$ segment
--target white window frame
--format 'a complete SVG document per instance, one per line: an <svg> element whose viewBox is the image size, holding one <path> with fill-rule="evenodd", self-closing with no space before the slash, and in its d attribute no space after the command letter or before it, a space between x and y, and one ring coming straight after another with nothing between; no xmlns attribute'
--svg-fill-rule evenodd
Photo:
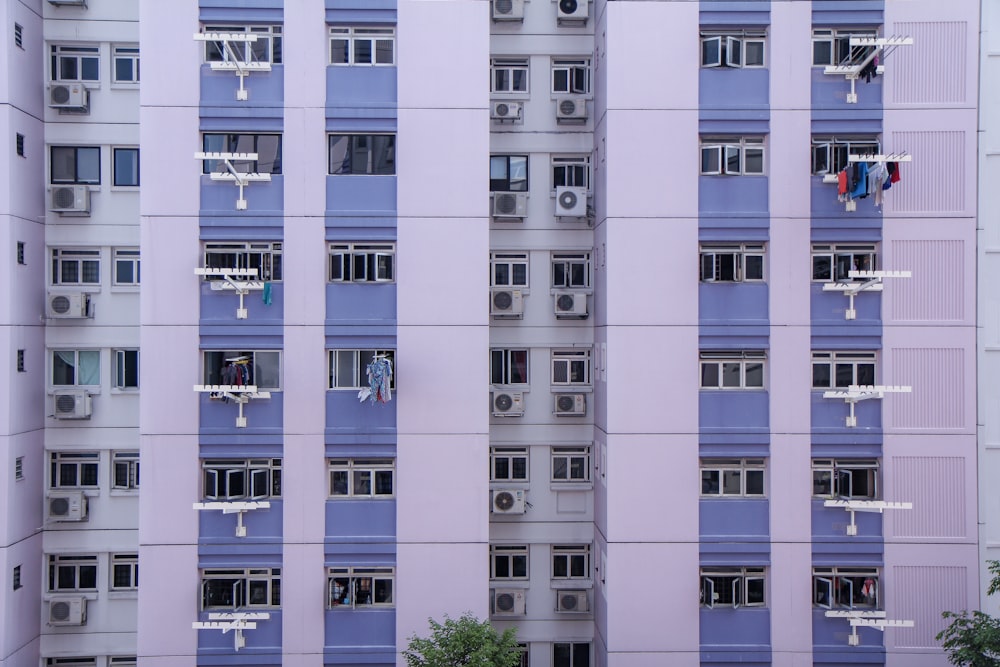
<svg viewBox="0 0 1000 667"><path fill-rule="evenodd" d="M552 663L553 667L577 667L578 663L577 653L581 651L586 651L586 667L589 667L591 663L591 642L553 642L553 658ZM556 653L561 647L568 652L565 663L556 659Z"/></svg>
<svg viewBox="0 0 1000 667"><path fill-rule="evenodd" d="M112 158L112 178L111 180L113 188L119 188L123 189L136 188L140 187L140 151L138 146L115 146L111 148ZM120 154L135 156L131 166L134 166L134 174L130 173L128 177L128 182L123 183L118 181L118 163Z"/></svg>
<svg viewBox="0 0 1000 667"><path fill-rule="evenodd" d="M55 658L46 658L45 667L96 667L96 658L92 657L77 657ZM117 665L119 663L113 663Z"/></svg>
<svg viewBox="0 0 1000 667"><path fill-rule="evenodd" d="M395 567L354 566L352 567L328 567L327 572L327 609L390 608L395 606ZM381 599L377 599L377 593L381 588L382 594ZM367 580L368 586L366 592L364 584Z"/></svg>
<svg viewBox="0 0 1000 667"><path fill-rule="evenodd" d="M101 282L101 250L92 248L51 248L51 270L50 281L52 286L99 286ZM78 280L64 280L65 270L74 266ZM96 281L85 280L85 276L92 274L96 273Z"/></svg>
<svg viewBox="0 0 1000 667"><path fill-rule="evenodd" d="M140 285L141 279L141 265L140 250L137 248L114 248L112 252L113 257L112 264L113 268L112 273L112 285L120 287L132 287ZM126 267L129 269L133 279L129 281L120 280L119 270Z"/></svg>
<svg viewBox="0 0 1000 667"><path fill-rule="evenodd" d="M281 497L281 458L228 459L220 458L202 460L202 493L205 500L222 501L263 500ZM234 482L242 486L242 492L232 490Z"/></svg>
<svg viewBox="0 0 1000 667"><path fill-rule="evenodd" d="M111 554L110 561L109 586L109 590L114 591L137 591L139 583L139 562L137 553L129 554ZM127 584L121 585L116 584L118 570L123 572L127 580Z"/></svg>
<svg viewBox="0 0 1000 667"><path fill-rule="evenodd" d="M812 496L820 498L832 498L874 500L880 498L880 461L875 458L832 458L820 459L812 459Z"/></svg>
<svg viewBox="0 0 1000 667"><path fill-rule="evenodd" d="M591 62L589 57L582 58L553 58L551 62L551 92L555 94L576 94L585 95L590 93L590 76Z"/></svg>
<svg viewBox="0 0 1000 667"><path fill-rule="evenodd" d="M813 606L826 609L852 609L869 610L881 608L881 575L880 568L848 566L846 567L814 567L812 572L813 588ZM867 584L872 595L863 595Z"/></svg>
<svg viewBox="0 0 1000 667"><path fill-rule="evenodd" d="M492 251L490 255L490 287L498 287L527 288L529 284L529 253L523 252Z"/></svg>
<svg viewBox="0 0 1000 667"><path fill-rule="evenodd" d="M529 192L530 186L530 157L526 154L491 154L490 159L490 184L491 192ZM503 177L494 177L494 165L498 167L502 165ZM498 181L495 188L494 181Z"/></svg>
<svg viewBox="0 0 1000 667"><path fill-rule="evenodd" d="M98 590L98 556L94 555L70 554L49 554L47 560L48 565L47 584L47 592L52 593L81 592L94 592ZM74 584L70 586L63 587L58 583L63 572L71 572ZM83 586L81 580L85 570L88 578L93 577L94 586Z"/></svg>
<svg viewBox="0 0 1000 667"><path fill-rule="evenodd" d="M50 44L50 80L57 83L70 82L78 82L86 84L99 84L101 68L100 47L95 45L73 44ZM92 66L96 64L97 72L96 78L84 78L83 73L85 61L94 61L87 66ZM70 61L75 62L77 76L64 75L64 66Z"/></svg>
<svg viewBox="0 0 1000 667"><path fill-rule="evenodd" d="M115 656L113 657L109 657L109 667L136 667L137 663L137 656Z"/></svg>
<svg viewBox="0 0 1000 667"><path fill-rule="evenodd" d="M854 350L812 350L812 391L822 391L832 389L844 389L853 385L872 385L877 384L878 371L878 355L876 351ZM825 383L817 382L817 371L821 371L825 367L827 379ZM839 377L840 371L851 371L851 377L849 381L841 381ZM866 371L870 366L870 374Z"/></svg>
<svg viewBox="0 0 1000 667"><path fill-rule="evenodd" d="M582 187L590 190L591 159L589 155L552 155L551 160L553 183L553 191L558 187Z"/></svg>
<svg viewBox="0 0 1000 667"><path fill-rule="evenodd" d="M140 83L140 53L139 44L133 45L112 45L112 81L115 84L128 85L132 86ZM129 64L133 78L119 78L118 66L120 62Z"/></svg>
<svg viewBox="0 0 1000 667"><path fill-rule="evenodd" d="M331 26L329 30L329 63L336 67L358 66L367 67L371 66L378 67L395 66L396 34L395 27L376 26ZM343 63L334 57L337 42L343 42L346 49L346 59ZM359 60L359 52L358 47L364 43L368 43L368 53L371 61ZM388 43L388 61L379 59L386 54L384 50L379 50L380 44L383 48Z"/></svg>
<svg viewBox="0 0 1000 667"><path fill-rule="evenodd" d="M530 382L531 369L530 358L530 350L526 348L495 348L490 350L490 370L491 384L503 386L528 386ZM524 357L524 376L522 380L516 381L513 372L518 362L514 359L515 355Z"/></svg>
<svg viewBox="0 0 1000 667"><path fill-rule="evenodd" d="M736 68L759 69L767 66L766 32L750 30L738 31L715 31L710 30L701 32L700 38L701 50L700 59L702 68ZM752 64L747 63L747 57L751 50L751 45L759 46L760 58ZM708 47L715 44L714 57L710 57Z"/></svg>
<svg viewBox="0 0 1000 667"><path fill-rule="evenodd" d="M848 167L848 156L852 154L880 154L880 141L877 135L857 136L813 135L811 142L811 174L816 175L836 174Z"/></svg>
<svg viewBox="0 0 1000 667"><path fill-rule="evenodd" d="M202 134L202 150L206 152L222 152L249 153L258 155L257 160L230 160L229 164L237 173L257 173L282 174L283 136L281 132L258 132L236 131L231 132L205 131ZM202 173L206 175L214 173L228 173L228 167L225 161L218 159L204 159L202 163Z"/></svg>
<svg viewBox="0 0 1000 667"><path fill-rule="evenodd" d="M68 184L83 185L101 185L102 151L101 146L71 145L61 145L49 145L49 169L48 176L50 185L64 185ZM68 174L57 179L56 171L64 171Z"/></svg>
<svg viewBox="0 0 1000 667"><path fill-rule="evenodd" d="M139 382L140 370L139 370L140 358L139 349L113 349L113 353L114 367L113 368L114 376L112 385L114 389L124 392L135 391L139 390ZM133 366L134 368L134 380L129 377L132 373Z"/></svg>
<svg viewBox="0 0 1000 667"><path fill-rule="evenodd" d="M246 385L255 386L261 391L281 391L282 387L283 367L283 356L281 350L244 350L240 351L230 350L204 350L202 355L203 369L202 376L206 385L216 385L227 384L221 380L221 370L233 359L245 360L252 369L252 373ZM259 361L265 357L273 362L276 376L276 382L270 383L257 372ZM210 365L210 354L214 360L216 354L221 364L216 368ZM242 366L242 361L232 362Z"/></svg>
<svg viewBox="0 0 1000 667"><path fill-rule="evenodd" d="M280 607L280 590L281 568L203 568L200 573L201 590L200 597L200 606L203 611L220 610L267 609L275 609ZM233 604L211 604L208 596L209 582L219 580L231 581ZM259 596L254 600L254 589L264 591L263 602ZM277 595L278 601L273 600Z"/></svg>
<svg viewBox="0 0 1000 667"><path fill-rule="evenodd" d="M850 65L859 62L865 58L873 47L851 47L849 41L851 37L877 37L878 28L852 28L815 28L812 32L812 53L811 58L813 67L822 67L840 65ZM816 47L821 44L826 44L829 51L828 57L820 57Z"/></svg>
<svg viewBox="0 0 1000 667"><path fill-rule="evenodd" d="M95 490L100 488L100 456L97 452L57 451L49 451L49 489L88 489ZM71 478L75 479L75 483L71 481L63 482L66 477L63 472L64 470ZM84 483L85 478L92 479L93 483Z"/></svg>
<svg viewBox="0 0 1000 667"><path fill-rule="evenodd" d="M767 584L766 567L701 567L700 572L701 607L712 609L717 606L742 607L767 607Z"/></svg>
<svg viewBox="0 0 1000 667"><path fill-rule="evenodd" d="M552 289L589 289L591 285L591 252L551 252L551 264L552 270L551 279ZM580 272L582 268L582 281Z"/></svg>
<svg viewBox="0 0 1000 667"><path fill-rule="evenodd" d="M258 275L253 279L274 282L282 282L282 242L249 241L247 242L207 242L203 244L204 268L218 268L257 269ZM205 280L224 280L219 276L209 276Z"/></svg>
<svg viewBox="0 0 1000 667"><path fill-rule="evenodd" d="M396 133L386 133L338 132L328 134L328 174L343 176L396 176ZM359 166L363 163L364 169L355 169L355 160ZM385 138L391 139L388 141L380 141ZM345 139L347 144L341 146Z"/></svg>
<svg viewBox="0 0 1000 667"><path fill-rule="evenodd" d="M525 581L529 579L530 572L529 561L529 548L527 544L513 545L506 545L490 544L490 580L495 581ZM523 564L523 575L516 574L519 568L519 564ZM498 575L498 572L509 572L509 576Z"/></svg>
<svg viewBox="0 0 1000 667"><path fill-rule="evenodd" d="M396 390L396 380L395 350L381 349L330 349L328 353L328 389L333 390L356 391L370 386L367 376L367 366L376 355L385 356L392 364L393 371L389 389ZM344 384L338 384L342 372L350 373L352 376L350 385ZM340 367L349 364L349 368L345 369Z"/></svg>
<svg viewBox="0 0 1000 667"><path fill-rule="evenodd" d="M113 451L111 462L111 489L119 491L137 491L140 487L140 456L138 451Z"/></svg>
<svg viewBox="0 0 1000 667"><path fill-rule="evenodd" d="M766 460L762 458L703 458L700 462L701 489L699 494L704 498L765 498L767 494ZM751 476L759 481L750 482Z"/></svg>
<svg viewBox="0 0 1000 667"><path fill-rule="evenodd" d="M492 58L490 62L490 70L491 92L496 94L525 95L530 94L530 60L526 57L513 57L509 58ZM519 88L514 81L520 76L523 85Z"/></svg>
<svg viewBox="0 0 1000 667"><path fill-rule="evenodd" d="M371 500L392 499L395 494L395 460L391 458L373 458L332 458L327 460L329 486L327 490L331 499L360 499ZM383 482L388 478L389 490L385 493Z"/></svg>
<svg viewBox="0 0 1000 667"><path fill-rule="evenodd" d="M550 451L551 467L551 482L556 484L589 483L591 479L591 445L583 446L553 446Z"/></svg>
<svg viewBox="0 0 1000 667"><path fill-rule="evenodd" d="M551 545L552 567L551 578L558 581L571 580L583 581L591 579L590 559L591 547L588 543L581 545ZM556 574L560 570L563 574Z"/></svg>
<svg viewBox="0 0 1000 667"><path fill-rule="evenodd" d="M842 244L813 244L811 249L812 271L812 282L864 282L868 278L849 278L849 270L879 270L879 244Z"/></svg>
<svg viewBox="0 0 1000 667"><path fill-rule="evenodd" d="M395 283L395 243L344 243L336 242L329 244L329 281L336 283Z"/></svg>
<svg viewBox="0 0 1000 667"><path fill-rule="evenodd" d="M101 381L101 351L90 349L74 349L56 350L54 349L49 351L50 368L51 372L50 377L50 386L55 389L74 387L84 387L99 388ZM72 354L73 358L72 369L73 367L73 383L57 384L55 381L55 364L57 356L61 353ZM96 382L92 383L82 383L80 375L81 355L87 354L87 359L91 361L95 358L91 355L96 355L97 365Z"/></svg>
<svg viewBox="0 0 1000 667"><path fill-rule="evenodd" d="M530 457L529 448L525 447L499 446L490 446L490 482L506 482L523 483L529 481L529 469Z"/></svg>
<svg viewBox="0 0 1000 667"><path fill-rule="evenodd" d="M700 282L722 282L726 283L745 282L764 282L766 278L766 243L739 243L735 244L719 243L702 243L699 248L700 270Z"/></svg>
<svg viewBox="0 0 1000 667"><path fill-rule="evenodd" d="M249 62L257 62L275 64L282 64L282 35L283 31L281 25L205 25L203 33L246 33L255 34L258 39L254 42L234 42L230 43L238 58L242 55L241 63L247 62L245 49L249 47L252 58ZM230 56L226 48L219 42L207 41L205 45L204 62L230 62Z"/></svg>
<svg viewBox="0 0 1000 667"><path fill-rule="evenodd" d="M551 385L562 387L587 387L592 386L591 359L591 351L587 349L574 349L570 350L551 350Z"/></svg>
<svg viewBox="0 0 1000 667"><path fill-rule="evenodd" d="M763 176L767 174L766 143L764 136L725 136L709 137L701 137L700 147L701 155L701 175L758 176ZM759 154L760 169L751 171L748 166L750 154Z"/></svg>
<svg viewBox="0 0 1000 667"><path fill-rule="evenodd" d="M754 391L767 389L767 353L763 350L745 350L743 351L701 351L700 356L700 384L702 390L721 390L725 391L744 390ZM748 384L748 373L759 366L761 378L760 383ZM739 384L726 383L727 370L730 374L734 371L738 371L739 377ZM707 374L714 365L716 384L711 384L706 381L711 378Z"/></svg>

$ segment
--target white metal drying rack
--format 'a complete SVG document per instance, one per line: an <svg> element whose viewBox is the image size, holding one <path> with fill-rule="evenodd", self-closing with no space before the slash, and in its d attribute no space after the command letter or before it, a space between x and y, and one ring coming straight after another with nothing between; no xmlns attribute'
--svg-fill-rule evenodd
<svg viewBox="0 0 1000 667"><path fill-rule="evenodd" d="M823 286L823 291L842 292L849 298L849 305L844 317L848 320L856 320L857 313L854 306L854 298L862 291L877 292L883 291L883 278L910 278L913 274L909 271L872 271L852 270L847 273L849 278L854 279L865 278L865 282L840 282L828 283Z"/></svg>
<svg viewBox="0 0 1000 667"><path fill-rule="evenodd" d="M224 612L222 613L208 613L208 621L196 621L192 623L192 628L197 630L202 629L219 629L224 634L232 630L234 631L234 649L238 651L245 646L245 638L242 630L257 628L256 620L270 620L270 614L266 612Z"/></svg>
<svg viewBox="0 0 1000 667"><path fill-rule="evenodd" d="M219 501L213 502L193 503L193 509L201 511L206 511L221 510L223 514L237 514L237 525L235 535L237 537L246 537L247 533L246 527L243 522L245 512L261 509L270 509L270 501L239 501L233 502Z"/></svg>
<svg viewBox="0 0 1000 667"><path fill-rule="evenodd" d="M194 40L204 42L216 42L221 44L226 59L222 61L214 61L210 63L210 68L214 71L233 71L239 78L239 88L236 92L236 99L245 102L248 98L248 92L245 87L245 77L255 71L260 72L272 70L270 62L252 61L252 49L244 49L244 55L241 59L233 45L238 43L246 45L256 42L258 38L257 34L247 33L194 33Z"/></svg>
<svg viewBox="0 0 1000 667"><path fill-rule="evenodd" d="M912 161L912 156L907 153L904 152L900 153L878 154L848 154L848 164L852 164L861 162L870 163L878 163L883 164L892 162L899 163ZM838 183L838 173L833 174L826 174L823 178L823 183ZM845 210L849 212L856 211L856 200L849 198L845 203Z"/></svg>
<svg viewBox="0 0 1000 667"><path fill-rule="evenodd" d="M194 392L201 393L218 394L235 402L238 406L238 415L236 419L236 428L243 428L247 427L247 419L243 413L243 406L252 399L267 399L271 398L270 392L258 391L258 387L254 385L194 385Z"/></svg>
<svg viewBox="0 0 1000 667"><path fill-rule="evenodd" d="M855 413L855 404L868 399L883 399L886 393L912 393L912 387L907 386L859 385L850 385L845 392L841 389L824 392L823 398L835 398L844 399L849 407L850 412L846 419L846 427L857 427L857 419Z"/></svg>
<svg viewBox="0 0 1000 667"><path fill-rule="evenodd" d="M914 620L888 620L885 611L837 610L830 610L825 612L826 618L843 618L848 619L852 631L848 638L848 645L853 646L860 646L860 638L857 632L857 627L871 627L883 632L888 628L905 628L914 627Z"/></svg>
<svg viewBox="0 0 1000 667"><path fill-rule="evenodd" d="M240 278L257 278L258 270L254 268L241 269L237 268L194 268L195 275L209 277L214 276L223 278L223 281L212 281L210 285L212 290L233 290L239 295L239 305L236 315L237 319L248 319L248 310L244 304L244 297L252 291L260 291L264 289L264 281L254 280L236 280Z"/></svg>
<svg viewBox="0 0 1000 667"><path fill-rule="evenodd" d="M888 38L880 37L849 37L849 46L873 47L871 51L863 60L856 64L826 66L823 74L842 75L851 83L851 91L847 95L846 102L850 104L856 104L858 100L856 89L856 83L862 70L880 53L887 55L891 53L898 47L904 45L911 45L915 42L912 37L893 36ZM884 65L877 65L876 74L884 74Z"/></svg>
<svg viewBox="0 0 1000 667"><path fill-rule="evenodd" d="M886 510L908 510L913 508L912 502L904 502L869 500L841 499L833 499L824 501L824 507L842 508L850 513L850 523L845 530L848 536L857 536L857 526L855 520L855 512L877 512L881 514Z"/></svg>
<svg viewBox="0 0 1000 667"><path fill-rule="evenodd" d="M211 180L218 181L235 182L239 189L239 197L236 203L236 210L247 210L247 201L244 197L244 188L251 182L271 182L271 174L267 173L247 172L238 172L232 161L247 161L256 162L259 158L259 153L204 152L196 152L194 155L195 159L204 161L209 160L222 161L226 168L227 172L214 172L210 173Z"/></svg>

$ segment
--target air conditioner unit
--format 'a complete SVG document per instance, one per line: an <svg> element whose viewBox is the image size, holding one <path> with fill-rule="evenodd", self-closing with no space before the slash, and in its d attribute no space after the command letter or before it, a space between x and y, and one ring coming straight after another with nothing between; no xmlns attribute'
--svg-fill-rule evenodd
<svg viewBox="0 0 1000 667"><path fill-rule="evenodd" d="M519 417L524 415L523 392L510 392L496 391L492 394L493 412L493 416L498 417Z"/></svg>
<svg viewBox="0 0 1000 667"><path fill-rule="evenodd" d="M49 107L59 109L87 109L89 104L89 94L87 89L83 84L77 83L60 83L58 84L52 84L49 89Z"/></svg>
<svg viewBox="0 0 1000 667"><path fill-rule="evenodd" d="M560 23L586 22L589 16L588 0L558 0L557 5L557 22Z"/></svg>
<svg viewBox="0 0 1000 667"><path fill-rule="evenodd" d="M499 514L524 514L525 510L524 490L500 489L492 491L492 512Z"/></svg>
<svg viewBox="0 0 1000 667"><path fill-rule="evenodd" d="M85 390L63 390L54 393L54 417L57 419L86 419L90 417L92 412L91 397L89 393Z"/></svg>
<svg viewBox="0 0 1000 667"><path fill-rule="evenodd" d="M46 516L49 521L81 521L87 518L88 510L87 500L82 491L52 491L47 494L46 501Z"/></svg>
<svg viewBox="0 0 1000 667"><path fill-rule="evenodd" d="M586 414L586 398L585 394L556 394L554 398L554 409L557 416L580 416Z"/></svg>
<svg viewBox="0 0 1000 667"><path fill-rule="evenodd" d="M81 292L53 293L47 293L46 312L48 318L57 319L72 319L89 318L92 314L90 294Z"/></svg>
<svg viewBox="0 0 1000 667"><path fill-rule="evenodd" d="M557 318L566 318L585 319L588 315L587 300L587 294L579 292L565 291L557 291L554 295L554 312Z"/></svg>
<svg viewBox="0 0 1000 667"><path fill-rule="evenodd" d="M556 592L556 611L561 612L573 612L580 613L589 611L588 595L586 590L560 590Z"/></svg>
<svg viewBox="0 0 1000 667"><path fill-rule="evenodd" d="M68 185L66 186L53 186L51 190L50 209L54 212L75 212L90 213L90 192L88 186L84 185Z"/></svg>
<svg viewBox="0 0 1000 667"><path fill-rule="evenodd" d="M496 101L492 102L491 117L496 120L516 120L521 118L522 110L522 104L519 102Z"/></svg>
<svg viewBox="0 0 1000 667"><path fill-rule="evenodd" d="M524 0L493 0L492 16L494 21L523 21L524 15Z"/></svg>
<svg viewBox="0 0 1000 667"><path fill-rule="evenodd" d="M53 598L49 600L48 626L78 626L86 624L87 616L86 612L87 604L86 598L79 596L75 597L65 597Z"/></svg>
<svg viewBox="0 0 1000 667"><path fill-rule="evenodd" d="M494 616L507 616L524 615L526 612L525 595L525 590L515 589L495 589L493 600L493 612Z"/></svg>
<svg viewBox="0 0 1000 667"><path fill-rule="evenodd" d="M558 122L569 121L584 121L587 117L587 105L586 98L580 96L559 98L556 102L556 117Z"/></svg>
<svg viewBox="0 0 1000 667"><path fill-rule="evenodd" d="M587 189L584 187L576 187L558 186L556 189L556 206L555 213L557 217L585 217L587 213Z"/></svg>
<svg viewBox="0 0 1000 667"><path fill-rule="evenodd" d="M523 316L523 296L521 290L499 289L495 289L491 291L490 311L491 315L497 318L519 318Z"/></svg>
<svg viewBox="0 0 1000 667"><path fill-rule="evenodd" d="M499 218L524 218L526 215L527 201L527 193L519 192L495 192L493 199L493 216Z"/></svg>

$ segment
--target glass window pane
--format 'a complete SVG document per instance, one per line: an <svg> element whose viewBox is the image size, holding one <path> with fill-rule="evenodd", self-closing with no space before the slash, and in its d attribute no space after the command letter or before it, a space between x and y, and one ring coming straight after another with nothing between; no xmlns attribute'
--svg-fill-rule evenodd
<svg viewBox="0 0 1000 667"><path fill-rule="evenodd" d="M520 457L516 457L513 459L511 479L527 479L527 462L526 458Z"/></svg>
<svg viewBox="0 0 1000 667"><path fill-rule="evenodd" d="M138 282L137 278L134 274L135 263L131 260L125 261L118 260L115 264L115 282L119 284L130 284Z"/></svg>
<svg viewBox="0 0 1000 667"><path fill-rule="evenodd" d="M764 66L764 42L748 40L745 44L745 66Z"/></svg>
<svg viewBox="0 0 1000 667"><path fill-rule="evenodd" d="M854 380L854 365L849 363L837 363L835 374L837 387L847 387L855 383Z"/></svg>
<svg viewBox="0 0 1000 667"><path fill-rule="evenodd" d="M513 267L513 280L512 284L515 285L523 286L527 285L527 264L515 264Z"/></svg>
<svg viewBox="0 0 1000 667"><path fill-rule="evenodd" d="M745 368L746 378L745 387L764 387L763 368L763 363L747 363Z"/></svg>
<svg viewBox="0 0 1000 667"><path fill-rule="evenodd" d="M826 255L822 255L818 256L814 256L812 261L813 265L813 280L830 280L832 277L832 260L830 256Z"/></svg>
<svg viewBox="0 0 1000 667"><path fill-rule="evenodd" d="M813 472L813 495L820 496L827 496L832 495L833 491L832 484L832 473L828 470L817 470Z"/></svg>
<svg viewBox="0 0 1000 667"><path fill-rule="evenodd" d="M73 182L76 178L76 162L75 149L70 147L51 147L51 178L52 182Z"/></svg>
<svg viewBox="0 0 1000 667"><path fill-rule="evenodd" d="M372 45L370 39L355 39L353 43L354 45L354 64L371 64L372 60Z"/></svg>
<svg viewBox="0 0 1000 667"><path fill-rule="evenodd" d="M827 363L817 363L812 365L812 386L815 388L824 388L830 386L830 365Z"/></svg>
<svg viewBox="0 0 1000 667"><path fill-rule="evenodd" d="M763 280L763 256L757 255L749 255L745 257L745 271L744 280Z"/></svg>
<svg viewBox="0 0 1000 667"><path fill-rule="evenodd" d="M96 566L91 566L80 566L79 571L79 589L95 589L97 586L97 570Z"/></svg>
<svg viewBox="0 0 1000 667"><path fill-rule="evenodd" d="M99 59L87 57L82 59L82 80L89 81L95 81L99 80Z"/></svg>
<svg viewBox="0 0 1000 667"><path fill-rule="evenodd" d="M741 364L738 362L722 362L722 387L741 387Z"/></svg>
<svg viewBox="0 0 1000 667"><path fill-rule="evenodd" d="M701 363L701 386L703 387L714 388L719 386L719 364L715 363Z"/></svg>
<svg viewBox="0 0 1000 667"><path fill-rule="evenodd" d="M764 174L764 153L763 149L755 148L749 148L745 150L745 161L744 172L747 174Z"/></svg>
<svg viewBox="0 0 1000 667"><path fill-rule="evenodd" d="M330 135L330 174L352 174L351 165L350 137L346 135Z"/></svg>
<svg viewBox="0 0 1000 667"><path fill-rule="evenodd" d="M394 44L393 40L376 40L375 53L375 58L376 64L393 64L393 59Z"/></svg>
<svg viewBox="0 0 1000 667"><path fill-rule="evenodd" d="M701 172L711 174L720 172L720 157L721 149L718 147L704 147L701 152L702 159Z"/></svg>
<svg viewBox="0 0 1000 667"><path fill-rule="evenodd" d="M740 495L742 491L741 486L741 470L723 470L723 495Z"/></svg>
<svg viewBox="0 0 1000 667"><path fill-rule="evenodd" d="M280 355L278 351L268 352L256 352L254 355L254 381L258 387L265 388L280 388L280 376L279 372L280 362Z"/></svg>
<svg viewBox="0 0 1000 667"><path fill-rule="evenodd" d="M862 385L875 385L875 364L862 363L864 364L858 364L857 369L857 384Z"/></svg>
<svg viewBox="0 0 1000 667"><path fill-rule="evenodd" d="M331 64L348 64L348 45L349 43L347 39L339 38L331 40Z"/></svg>
<svg viewBox="0 0 1000 667"><path fill-rule="evenodd" d="M353 477L353 494L356 496L369 496L372 494L371 477L371 471L359 471L355 470Z"/></svg>
<svg viewBox="0 0 1000 667"><path fill-rule="evenodd" d="M77 148L77 181L83 183L100 183L100 149L95 147L89 148Z"/></svg>
<svg viewBox="0 0 1000 667"><path fill-rule="evenodd" d="M719 481L719 471L715 470L703 470L701 473L701 494L706 495L718 495L720 486Z"/></svg>
<svg viewBox="0 0 1000 667"><path fill-rule="evenodd" d="M348 472L345 470L336 470L331 472L331 495L348 495L349 488L348 485Z"/></svg>
<svg viewBox="0 0 1000 667"><path fill-rule="evenodd" d="M135 186L139 185L139 172L138 149L114 149L114 185L119 186Z"/></svg>
<svg viewBox="0 0 1000 667"><path fill-rule="evenodd" d="M133 71L133 60L130 58L115 58L115 80L119 82L129 82L134 81L136 77Z"/></svg>
<svg viewBox="0 0 1000 667"><path fill-rule="evenodd" d="M66 81L74 81L79 79L78 62L77 57L67 56L59 58L59 78Z"/></svg>
<svg viewBox="0 0 1000 667"><path fill-rule="evenodd" d="M764 470L744 470L745 484L745 495L764 495Z"/></svg>

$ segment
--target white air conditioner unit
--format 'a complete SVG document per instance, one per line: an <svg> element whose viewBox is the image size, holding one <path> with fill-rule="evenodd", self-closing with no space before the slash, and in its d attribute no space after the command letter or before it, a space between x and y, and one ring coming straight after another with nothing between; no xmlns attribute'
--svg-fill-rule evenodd
<svg viewBox="0 0 1000 667"><path fill-rule="evenodd" d="M560 23L586 22L589 16L588 0L557 0L557 22Z"/></svg>
<svg viewBox="0 0 1000 667"><path fill-rule="evenodd" d="M77 83L59 83L57 84L52 84L49 89L49 107L59 109L72 109L83 110L88 108L89 102L89 94L87 89L83 84Z"/></svg>
<svg viewBox="0 0 1000 667"><path fill-rule="evenodd" d="M586 394L556 394L554 397L554 410L557 416L581 416L586 414Z"/></svg>
<svg viewBox="0 0 1000 667"><path fill-rule="evenodd" d="M63 390L54 392L54 417L57 419L86 419L90 417L92 412L91 397L89 393L85 390Z"/></svg>
<svg viewBox="0 0 1000 667"><path fill-rule="evenodd" d="M557 291L554 295L554 312L557 318L576 319L585 319L588 315L587 300L588 302L587 294L579 292L567 291Z"/></svg>
<svg viewBox="0 0 1000 667"><path fill-rule="evenodd" d="M495 589L493 599L493 616L507 616L524 615L526 612L525 595L525 590L515 589Z"/></svg>
<svg viewBox="0 0 1000 667"><path fill-rule="evenodd" d="M67 185L65 186L52 186L50 196L50 209L54 212L59 212L90 213L90 191L87 185Z"/></svg>
<svg viewBox="0 0 1000 667"><path fill-rule="evenodd" d="M519 417L524 415L523 392L494 391L492 395L493 412L493 416L498 417Z"/></svg>
<svg viewBox="0 0 1000 667"><path fill-rule="evenodd" d="M493 216L499 218L523 218L526 216L527 200L527 193L521 192L495 192L493 198L493 207L492 205Z"/></svg>
<svg viewBox="0 0 1000 667"><path fill-rule="evenodd" d="M585 217L587 213L587 188L583 187L576 187L558 186L556 189L556 206L555 213L557 217Z"/></svg>
<svg viewBox="0 0 1000 667"><path fill-rule="evenodd" d="M88 601L83 597L77 596L75 597L63 597L53 598L49 600L48 626L78 626L86 624L87 616L86 610Z"/></svg>
<svg viewBox="0 0 1000 667"><path fill-rule="evenodd" d="M500 489L492 491L492 512L499 514L525 514L525 504L524 491L515 489Z"/></svg>
<svg viewBox="0 0 1000 667"><path fill-rule="evenodd" d="M69 522L82 521L87 518L88 512L87 500L82 491L52 491L47 494L46 501L46 516L49 521L65 521Z"/></svg>
<svg viewBox="0 0 1000 667"><path fill-rule="evenodd" d="M556 102L556 117L558 122L567 121L584 121L587 117L587 105L586 98L579 96L559 98Z"/></svg>
<svg viewBox="0 0 1000 667"><path fill-rule="evenodd" d="M77 292L57 293L51 292L47 294L46 307L46 314L48 318L57 319L77 319L90 317L92 315L90 293Z"/></svg>
<svg viewBox="0 0 1000 667"><path fill-rule="evenodd" d="M491 118L497 120L516 120L521 118L522 110L522 104L519 102L493 101L491 108Z"/></svg>
<svg viewBox="0 0 1000 667"><path fill-rule="evenodd" d="M523 21L524 15L524 0L493 0L492 15L494 21Z"/></svg>
<svg viewBox="0 0 1000 667"><path fill-rule="evenodd" d="M495 289L491 291L490 312L493 317L500 318L519 318L523 316L523 296L521 290L501 289Z"/></svg>
<svg viewBox="0 0 1000 667"><path fill-rule="evenodd" d="M561 612L573 612L580 613L589 611L588 595L586 590L558 590L556 593L556 611Z"/></svg>

